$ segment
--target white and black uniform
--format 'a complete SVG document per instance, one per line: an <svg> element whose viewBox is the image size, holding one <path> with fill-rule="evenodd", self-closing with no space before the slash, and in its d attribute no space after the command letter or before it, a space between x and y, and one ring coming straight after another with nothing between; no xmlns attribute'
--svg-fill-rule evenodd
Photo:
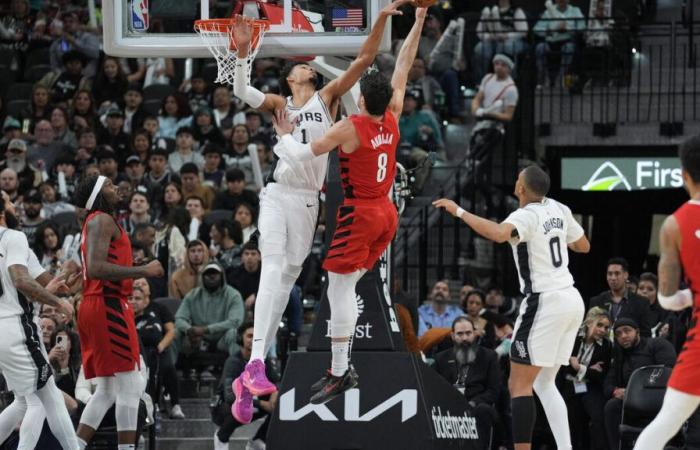
<svg viewBox="0 0 700 450"><path fill-rule="evenodd" d="M519 275L521 290L526 297L522 302L513 333L510 355L514 362L542 367L551 367L555 365L568 365L577 332L582 322L585 308L581 295L575 287L573 278L568 269L568 244L576 241L584 235L583 229L574 219L568 207L552 199L544 198L541 202L531 203L513 212L504 222L514 225L519 236L510 241Z"/></svg>
<svg viewBox="0 0 700 450"><path fill-rule="evenodd" d="M3 332L3 337L0 341L0 369L7 381L9 388L17 395L23 396L28 395L42 388L51 376L51 371L46 353L41 342L41 337L35 316L35 307L33 303L18 292L11 279L8 268L14 265L27 266L30 277L35 278L45 271L40 265L32 263L31 254L26 237L23 233L0 226L0 280L1 284L0 305L0 328Z"/></svg>
<svg viewBox="0 0 700 450"><path fill-rule="evenodd" d="M325 181L328 163L328 155L324 154L309 161L300 161L283 158L277 159L268 183L260 195L260 214L258 222L260 250L262 254L283 254L290 265L301 266L311 249L318 216L319 204L318 195ZM289 119L296 124L292 136L299 142L308 143L323 136L333 126L333 121L324 102L317 91L301 108L293 107L292 97L287 98L286 109Z"/></svg>

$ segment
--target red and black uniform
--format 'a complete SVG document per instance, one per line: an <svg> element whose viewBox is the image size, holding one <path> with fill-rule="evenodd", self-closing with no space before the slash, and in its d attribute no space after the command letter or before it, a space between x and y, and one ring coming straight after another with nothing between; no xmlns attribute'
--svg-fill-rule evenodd
<svg viewBox="0 0 700 450"><path fill-rule="evenodd" d="M700 335L698 321L700 317L700 232L700 201L691 200L679 208L674 214L680 230L680 258L686 281L692 291L694 300L692 322L683 349L679 355L668 385L679 391L696 396L700 395Z"/></svg>
<svg viewBox="0 0 700 450"><path fill-rule="evenodd" d="M133 280L129 279L118 281L88 279L87 254L87 231L89 222L103 212L92 212L85 220L82 231L81 252L83 267L83 299L78 310L78 328L80 339L83 366L86 378L113 376L115 373L132 371L139 363L139 342L134 320L134 314L128 303L127 298L132 292ZM118 224L120 236L110 242L107 258L108 263L123 266L132 266L132 252L129 237Z"/></svg>
<svg viewBox="0 0 700 450"><path fill-rule="evenodd" d="M398 213L388 196L393 185L396 171L396 151L400 135L397 121L393 114L387 110L380 123L368 116L354 115L349 118L353 124L359 140L359 147L353 153L339 153L341 179L344 192L344 200L337 213L335 233L323 266L324 269L335 273L346 274L362 269L371 270L376 262L394 237L398 223Z"/></svg>

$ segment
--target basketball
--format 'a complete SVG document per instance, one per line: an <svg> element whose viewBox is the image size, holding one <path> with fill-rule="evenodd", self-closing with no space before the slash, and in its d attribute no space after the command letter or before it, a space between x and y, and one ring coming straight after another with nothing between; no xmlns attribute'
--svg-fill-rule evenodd
<svg viewBox="0 0 700 450"><path fill-rule="evenodd" d="M413 3L415 7L430 7L437 3L437 0L413 0L412 4Z"/></svg>

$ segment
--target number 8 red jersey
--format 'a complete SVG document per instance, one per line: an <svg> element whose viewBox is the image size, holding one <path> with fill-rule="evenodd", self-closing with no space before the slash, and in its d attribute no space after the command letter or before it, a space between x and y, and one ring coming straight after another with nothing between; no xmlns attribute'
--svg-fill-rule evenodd
<svg viewBox="0 0 700 450"><path fill-rule="evenodd" d="M349 117L355 128L359 141L359 147L352 153L339 152L341 181L346 198L369 199L386 197L389 193L394 181L396 169L396 151L400 136L397 120L391 112L387 110L384 115L381 123L374 120L370 116L354 115Z"/></svg>

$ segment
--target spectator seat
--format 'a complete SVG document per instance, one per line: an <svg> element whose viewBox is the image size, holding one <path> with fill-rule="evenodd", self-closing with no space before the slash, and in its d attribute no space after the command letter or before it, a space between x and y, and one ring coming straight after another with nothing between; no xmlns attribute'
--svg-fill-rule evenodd
<svg viewBox="0 0 700 450"><path fill-rule="evenodd" d="M153 300L154 302L163 306L174 315L175 315L182 301L182 300L176 298L168 297L161 297Z"/></svg>
<svg viewBox="0 0 700 450"><path fill-rule="evenodd" d="M36 49L28 53L25 61L24 80L33 83L39 81L44 75L52 70L50 63L49 47Z"/></svg>
<svg viewBox="0 0 700 450"><path fill-rule="evenodd" d="M465 153L466 145L470 139L470 131L468 127L464 125L454 124L448 124L444 131L445 145L445 149L447 161L454 162L460 162L466 155L466 151Z"/></svg>

